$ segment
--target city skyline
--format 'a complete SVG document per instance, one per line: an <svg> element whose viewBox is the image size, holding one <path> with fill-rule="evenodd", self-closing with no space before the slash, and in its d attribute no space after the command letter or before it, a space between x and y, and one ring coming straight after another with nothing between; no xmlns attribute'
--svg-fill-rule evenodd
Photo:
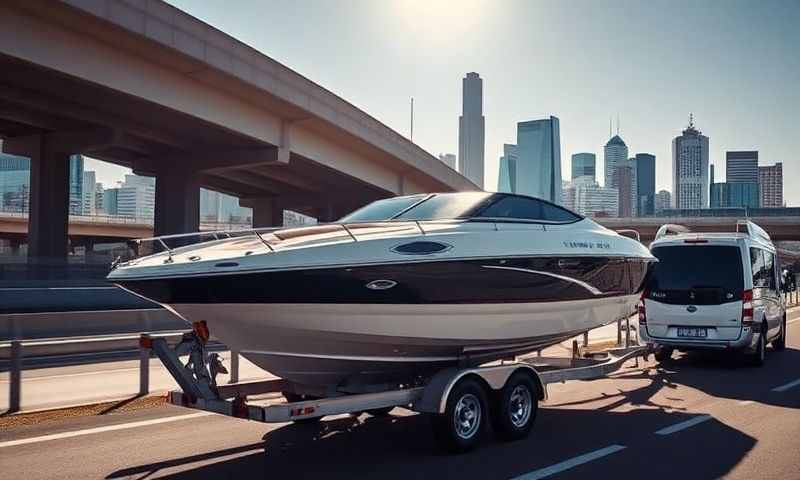
<svg viewBox="0 0 800 480"><path fill-rule="evenodd" d="M284 20L278 28L264 29L249 21L253 13L278 7L270 2L243 1L237 10L213 3L172 0L173 4L240 39L342 96L400 133L408 136L408 99L415 97L415 142L429 152L457 151L458 117L461 107L461 79L465 72L478 71L484 80L484 114L486 119L485 184L490 189L497 185L498 163L504 144L514 143L517 121L554 114L562 120L562 171L568 171L570 154L582 152L600 153L606 140L608 117L620 115L622 133L632 152L649 152L657 157L656 188L672 190L670 169L671 141L691 111L710 139L710 161L719 164L727 150L759 149L764 163L783 162L786 180L800 176L800 144L793 132L795 112L800 111L800 97L794 85L800 83L800 61L790 48L800 43L800 6L795 2L627 2L509 2L496 9L491 1L464 2L457 10L442 2L370 2L356 0L343 4L308 1L280 4ZM677 11L693 11L679 22L663 22ZM787 192L787 205L800 205L800 192ZM300 28L309 33L299 38L290 33ZM527 28L515 28L524 17ZM603 171L602 159L598 158L598 171Z"/></svg>
<svg viewBox="0 0 800 480"><path fill-rule="evenodd" d="M434 2L352 2L337 6L310 1L281 4L285 19L278 28L264 29L248 21L252 13L272 9L271 2L243 1L237 10L211 3L175 0L171 2L325 86L402 134L408 135L408 98L415 96L415 142L430 152L457 151L457 117L460 110L460 80L465 72L478 71L484 79L484 113L486 117L485 186L494 187L503 143L513 143L516 121L553 114L562 119L562 171L568 171L571 153L592 152L599 155L606 140L608 117L619 114L624 135L632 152L646 151L657 156L656 189L673 190L670 167L671 141L691 111L712 141L708 157L718 166L718 178L724 178L725 151L759 149L763 164L783 163L786 183L800 175L800 144L793 132L795 111L800 110L800 95L794 86L800 82L800 60L790 49L800 42L800 32L793 27L800 19L800 8L796 2L705 2L701 4L658 2L618 4L576 1L563 5L540 2L508 2L502 10L487 2L468 2L456 10ZM659 21L691 5L692 15L681 22ZM800 191L786 191L786 205L800 205ZM108 182L105 171L120 172L117 167L103 165L97 169L99 181ZM511 28L520 17L528 19L530 29ZM288 34L300 28L310 32L301 38ZM531 59L527 62L507 62L510 56ZM598 172L603 170L602 159L598 158ZM602 32L619 32L612 38ZM620 75L622 65L632 66ZM371 68L376 60L382 68Z"/></svg>

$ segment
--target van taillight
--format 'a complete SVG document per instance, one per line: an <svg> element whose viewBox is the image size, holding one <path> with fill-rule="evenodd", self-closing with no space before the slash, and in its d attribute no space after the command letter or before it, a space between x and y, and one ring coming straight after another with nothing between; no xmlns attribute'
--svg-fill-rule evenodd
<svg viewBox="0 0 800 480"><path fill-rule="evenodd" d="M643 290L637 307L638 313L638 320L640 325L646 325L647 320L646 317L645 299L648 293L648 290Z"/></svg>
<svg viewBox="0 0 800 480"><path fill-rule="evenodd" d="M742 297L742 326L749 327L753 325L753 290L744 290Z"/></svg>

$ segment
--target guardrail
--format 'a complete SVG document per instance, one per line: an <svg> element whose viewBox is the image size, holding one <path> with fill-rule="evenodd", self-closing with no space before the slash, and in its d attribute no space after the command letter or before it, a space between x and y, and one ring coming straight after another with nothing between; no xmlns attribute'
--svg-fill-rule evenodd
<svg viewBox="0 0 800 480"><path fill-rule="evenodd" d="M113 351L139 349L139 396L150 394L149 379L150 360L152 352L151 348L152 340L156 338L175 339L181 337L190 330L164 332L147 332L124 335L34 340L13 340L0 343L0 358L9 359L10 380L9 385L9 404L8 413L18 412L21 408L22 378L22 372L24 368L24 357L78 354L90 352L97 352L99 347L104 351ZM239 379L239 356L237 352L231 352L230 383L236 383ZM222 344L215 343L212 347L223 348Z"/></svg>

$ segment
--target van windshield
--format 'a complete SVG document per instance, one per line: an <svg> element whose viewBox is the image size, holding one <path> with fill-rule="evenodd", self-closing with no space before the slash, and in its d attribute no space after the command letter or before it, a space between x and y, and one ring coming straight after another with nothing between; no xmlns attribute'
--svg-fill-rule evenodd
<svg viewBox="0 0 800 480"><path fill-rule="evenodd" d="M648 298L664 303L681 304L714 305L741 300L743 289L743 279L742 260L739 246L664 246L652 248L652 254L660 260L654 266L648 285Z"/></svg>

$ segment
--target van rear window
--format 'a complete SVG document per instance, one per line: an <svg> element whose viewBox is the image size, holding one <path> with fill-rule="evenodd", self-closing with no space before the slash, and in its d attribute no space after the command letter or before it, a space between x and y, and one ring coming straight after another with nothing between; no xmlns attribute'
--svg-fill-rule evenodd
<svg viewBox="0 0 800 480"><path fill-rule="evenodd" d="M743 288L743 273L740 249L735 246L697 246L667 246L652 248L652 254L660 260L655 265L648 284L649 298L663 303L712 305L741 300Z"/></svg>

